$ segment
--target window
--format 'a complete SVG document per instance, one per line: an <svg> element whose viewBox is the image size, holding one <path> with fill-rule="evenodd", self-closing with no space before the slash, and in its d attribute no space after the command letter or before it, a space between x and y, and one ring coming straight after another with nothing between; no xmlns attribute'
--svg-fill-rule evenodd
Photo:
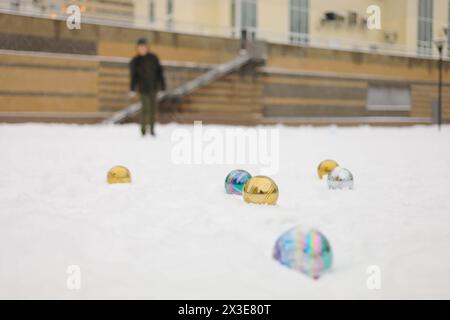
<svg viewBox="0 0 450 320"><path fill-rule="evenodd" d="M290 0L290 8L289 6L290 14L290 30L289 39L291 43L308 43L309 23L309 0Z"/></svg>
<svg viewBox="0 0 450 320"><path fill-rule="evenodd" d="M237 8L236 5L236 0L232 0L231 3L231 25L233 28L233 29L237 26L236 15Z"/></svg>
<svg viewBox="0 0 450 320"><path fill-rule="evenodd" d="M411 101L410 88L406 86L402 86L374 85L370 85L368 90L367 101L367 110L372 111L409 111L411 108Z"/></svg>
<svg viewBox="0 0 450 320"><path fill-rule="evenodd" d="M233 34L236 36L241 36L244 32L247 38L255 38L257 29L257 0L231 0L231 23L234 29Z"/></svg>
<svg viewBox="0 0 450 320"><path fill-rule="evenodd" d="M167 16L167 28L171 29L173 26L173 22L174 4L174 0L167 0L166 14Z"/></svg>
<svg viewBox="0 0 450 320"><path fill-rule="evenodd" d="M417 53L420 55L431 55L432 53L433 42L432 38L433 30L433 0L418 0L418 22L417 45Z"/></svg>
<svg viewBox="0 0 450 320"><path fill-rule="evenodd" d="M448 16L447 29L447 56L450 57L450 0L449 0L448 7Z"/></svg>
<svg viewBox="0 0 450 320"><path fill-rule="evenodd" d="M173 0L167 0L167 15L172 15L173 13Z"/></svg>
<svg viewBox="0 0 450 320"><path fill-rule="evenodd" d="M149 5L149 19L150 23L151 23L155 22L156 18L156 10L155 12L156 7L155 0L150 0Z"/></svg>
<svg viewBox="0 0 450 320"><path fill-rule="evenodd" d="M18 10L20 7L20 2L22 1L18 0L11 0L10 2L10 6L12 10Z"/></svg>
<svg viewBox="0 0 450 320"><path fill-rule="evenodd" d="M251 29L255 29L257 26L257 5L256 0L241 0L242 6L241 19L241 23L243 28Z"/></svg>

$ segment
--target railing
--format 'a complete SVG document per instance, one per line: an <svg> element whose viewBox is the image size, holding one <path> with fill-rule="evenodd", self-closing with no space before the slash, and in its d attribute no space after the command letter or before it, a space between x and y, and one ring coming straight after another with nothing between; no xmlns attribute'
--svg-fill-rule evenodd
<svg viewBox="0 0 450 320"><path fill-rule="evenodd" d="M234 59L215 66L208 71L193 80L183 83L173 90L163 93L159 93L157 100L161 102L165 100L181 101L183 97L229 73L238 70L252 61L258 64L263 63L264 57L263 59L264 53L259 51L264 49L257 45L252 45L254 41L249 41L246 46L246 51ZM113 114L103 122L106 124L115 124L120 123L136 115L141 110L141 103L133 103L126 108Z"/></svg>
<svg viewBox="0 0 450 320"><path fill-rule="evenodd" d="M293 33L282 33L266 30L259 28L255 34L257 39L273 43L294 45L328 49L391 55L415 57L420 57L426 59L436 59L438 54L431 52L422 52L415 47L378 42L348 39L349 38L311 36L307 34ZM171 21L169 24L167 18L157 19L151 22L143 17L123 17L104 14L94 14L84 13L80 22L85 23L143 29L147 30L166 31L184 34L191 34L218 37L231 38L240 38L240 34L233 27L217 26L190 22L178 21ZM19 9L12 9L9 5L5 6L6 1L0 2L0 13L12 14L37 17L60 20L66 20L67 16L62 10L38 10L32 6L26 6Z"/></svg>

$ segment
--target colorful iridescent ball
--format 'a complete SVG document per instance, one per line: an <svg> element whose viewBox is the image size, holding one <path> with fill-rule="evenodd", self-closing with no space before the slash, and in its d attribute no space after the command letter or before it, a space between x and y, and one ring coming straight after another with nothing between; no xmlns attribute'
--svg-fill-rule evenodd
<svg viewBox="0 0 450 320"><path fill-rule="evenodd" d="M244 170L232 170L227 176L225 180L225 189L228 194L231 194L242 195L242 191L244 187L244 186L251 177L250 173Z"/></svg>
<svg viewBox="0 0 450 320"><path fill-rule="evenodd" d="M343 189L347 188L349 189L353 189L354 183L354 179L352 173L347 169L340 167L336 167L329 175L328 173L328 178L327 182L330 189Z"/></svg>
<svg viewBox="0 0 450 320"><path fill-rule="evenodd" d="M287 231L280 236L276 242L274 249L273 256L279 263L291 269L299 271L306 274L314 279L318 279L323 273L331 268L333 256L329 242L322 233L314 229L307 232L305 232L298 226Z"/></svg>

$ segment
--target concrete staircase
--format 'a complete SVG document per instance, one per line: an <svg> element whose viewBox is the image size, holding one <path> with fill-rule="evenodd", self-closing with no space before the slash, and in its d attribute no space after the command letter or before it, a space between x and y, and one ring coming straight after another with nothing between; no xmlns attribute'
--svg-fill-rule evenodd
<svg viewBox="0 0 450 320"><path fill-rule="evenodd" d="M178 106L181 105L183 98L188 96L200 89L205 87L214 82L234 72L238 71L247 66L254 67L264 63L264 58L258 57L252 54L247 51L233 59L224 63L217 65L205 73L190 81L183 83L171 91L159 94L157 98L160 103L166 105L166 110L174 111L178 111ZM107 118L103 123L110 124L116 124L125 122L135 117L139 113L141 106L140 102L137 102L130 105L124 109L114 113L111 117Z"/></svg>

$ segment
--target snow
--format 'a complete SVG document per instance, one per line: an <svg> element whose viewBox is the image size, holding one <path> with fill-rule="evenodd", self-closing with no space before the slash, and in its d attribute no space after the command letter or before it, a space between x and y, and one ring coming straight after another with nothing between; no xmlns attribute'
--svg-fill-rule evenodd
<svg viewBox="0 0 450 320"><path fill-rule="evenodd" d="M255 175L259 173L259 165L239 165L173 164L171 133L181 127L191 130L192 126L168 125L158 126L158 139L142 138L136 125L110 126L87 126L47 124L1 124L0 133L0 298L87 299L99 298L202 299L269 299L358 298L362 299L397 298L450 298L450 127L444 127L440 133L435 127L384 128L357 127L351 128L321 127L271 127L279 130L279 171L271 176L279 185L280 195L277 206L246 205L241 197L224 194L223 182L228 172L237 168L245 169ZM319 229L330 241L334 255L332 270L316 281L280 265L272 259L273 246L279 234L296 225ZM334 159L351 171L355 179L355 190L328 190L326 181L317 179L316 169L319 162L329 158ZM132 172L133 184L111 185L106 184L106 173L113 165L126 165ZM67 267L75 264L81 269L81 289L69 291ZM368 289L369 266L379 266L381 289ZM226 127L212 126L221 132Z"/></svg>

